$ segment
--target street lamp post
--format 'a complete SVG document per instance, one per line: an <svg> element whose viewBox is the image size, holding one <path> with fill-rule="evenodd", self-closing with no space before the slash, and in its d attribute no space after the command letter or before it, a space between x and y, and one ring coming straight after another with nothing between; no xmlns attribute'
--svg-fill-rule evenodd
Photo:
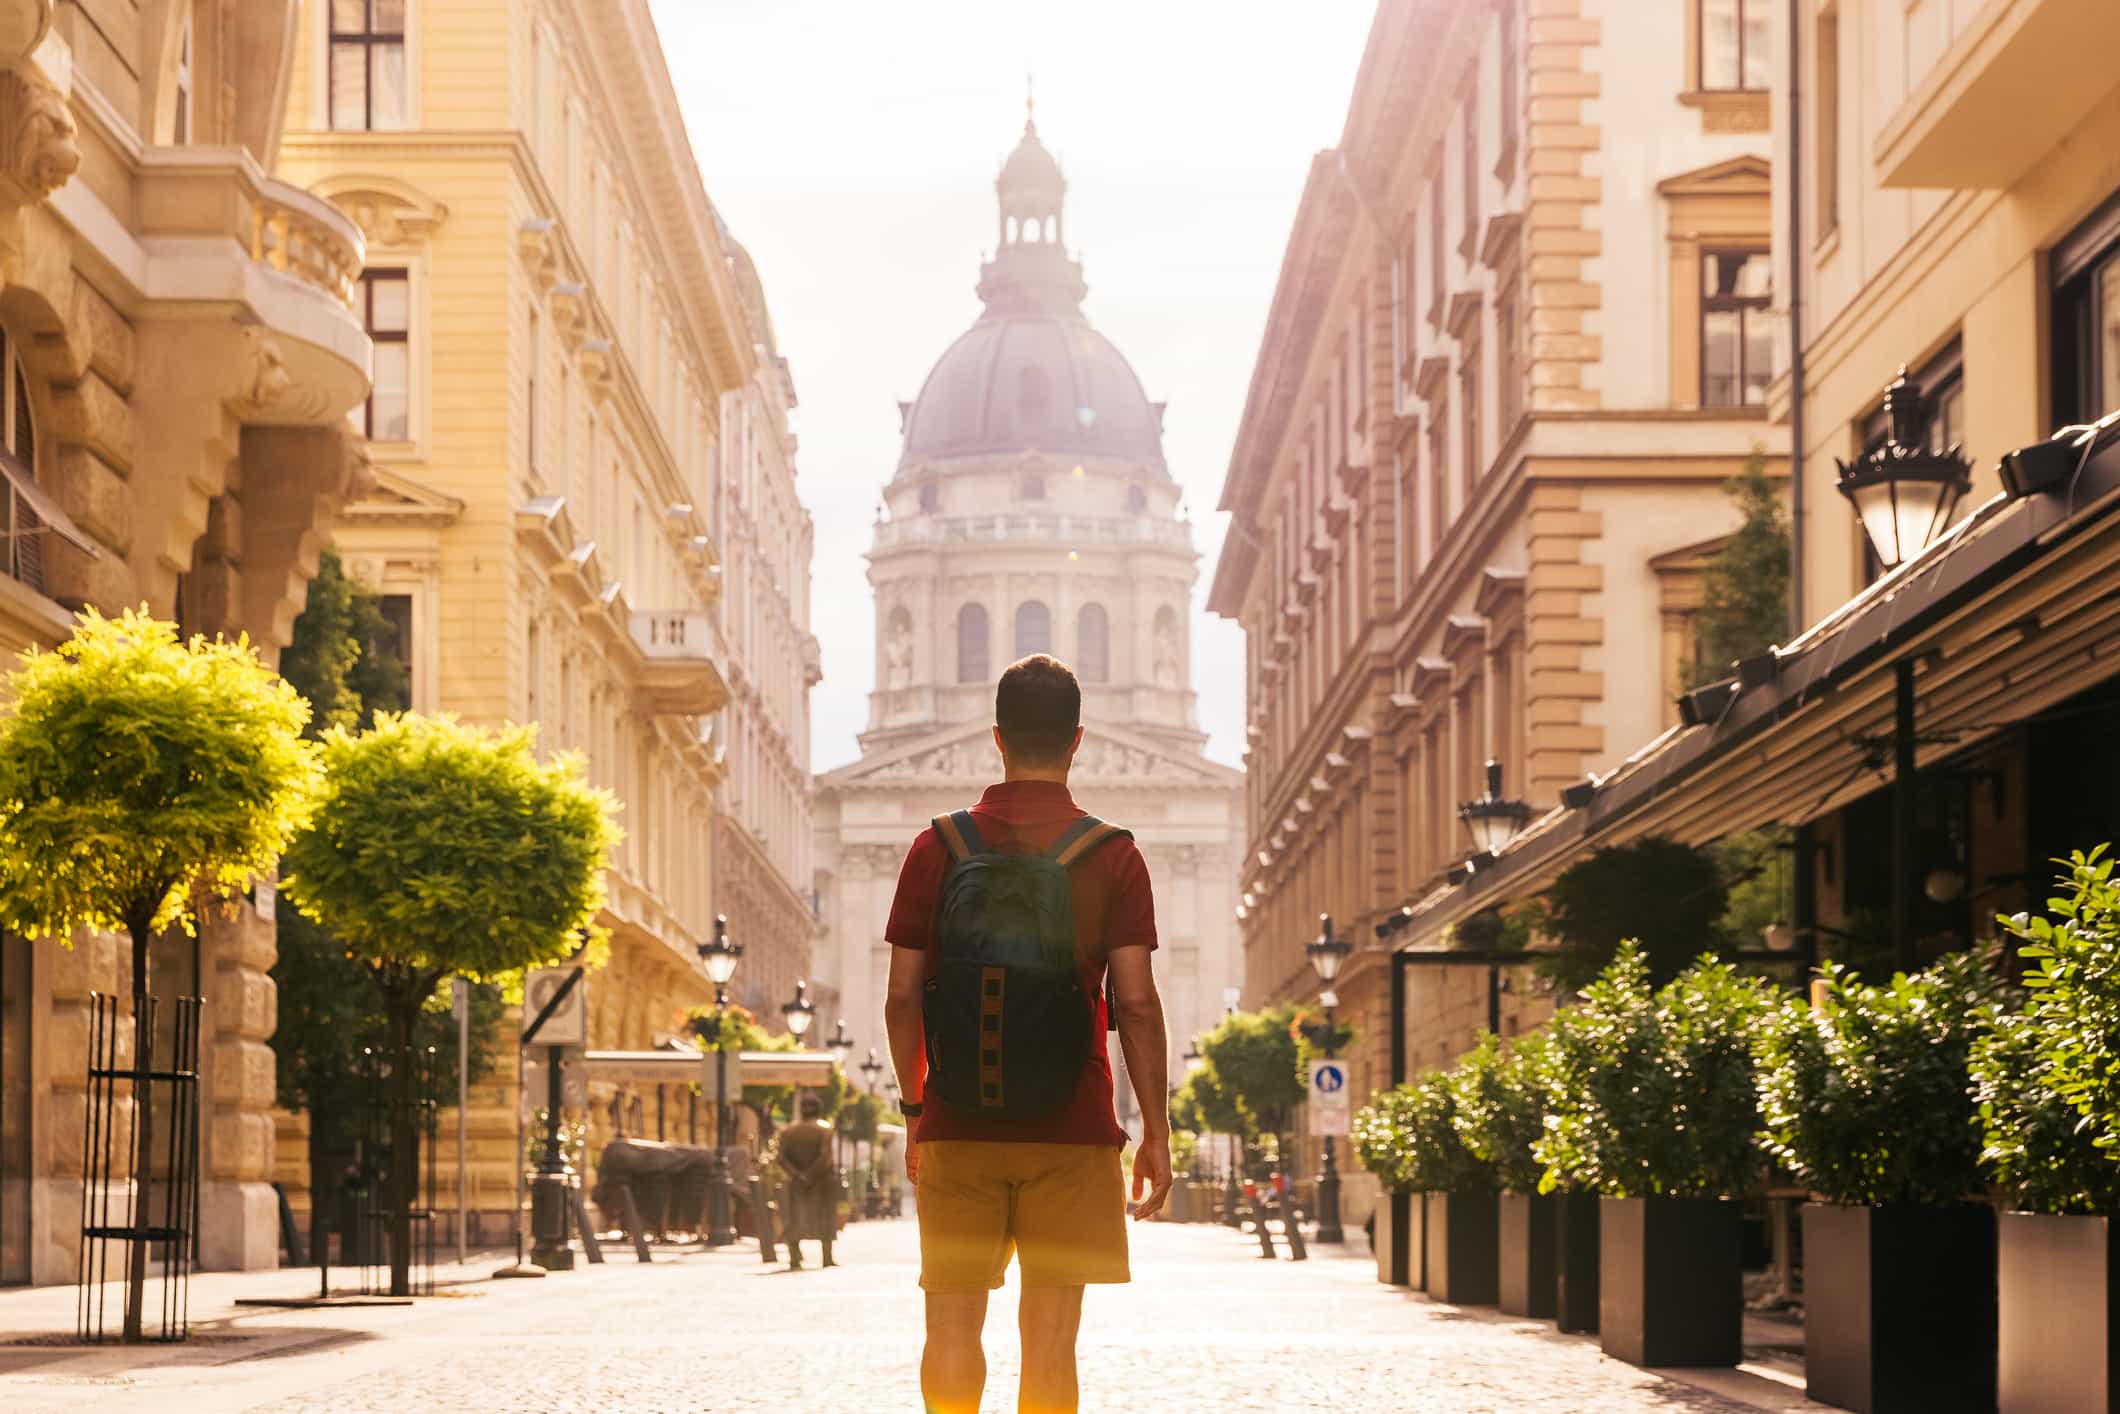
<svg viewBox="0 0 2120 1414"><path fill-rule="evenodd" d="M1331 989L1352 946L1346 939L1333 937L1330 914L1319 914L1320 934L1305 947L1306 954L1323 987L1320 998L1324 1011L1324 1026L1306 1029L1310 1039L1324 1050L1326 1060L1335 1059L1337 994ZM1326 1134L1323 1140L1323 1163L1318 1189L1317 1242L1338 1244L1344 1241L1340 1213L1340 1187L1334 1135Z"/></svg>
<svg viewBox="0 0 2120 1414"><path fill-rule="evenodd" d="M868 1142L867 1157L861 1161L864 1172L863 1210L864 1216L875 1217L875 1169L876 1139L872 1136ZM869 1096L873 1102L877 1095L879 1079L885 1069L875 1047L870 1047L860 1068L867 1082ZM857 1148L857 1156L862 1152Z"/></svg>
<svg viewBox="0 0 2120 1414"><path fill-rule="evenodd" d="M716 915L713 941L698 948L715 993L713 1032L716 1086L715 1149L710 1171L708 1198L708 1246L731 1245L736 1239L732 1217L727 1149L729 1139L726 1051L722 1035L722 1024L728 1004L728 986L744 949L728 938L726 916Z"/></svg>
<svg viewBox="0 0 2120 1414"><path fill-rule="evenodd" d="M836 1053L841 1075L844 1079L854 1042L848 1031L845 1017L837 1019L834 1033L827 1043L830 1049ZM835 1116L834 1128L836 1156L843 1172L845 1167L846 1151L843 1132ZM840 1102L844 1103L843 1093Z"/></svg>
<svg viewBox="0 0 2120 1414"><path fill-rule="evenodd" d="M809 999L807 980L797 980L795 999L783 1005L781 1009L789 1034L799 1041L806 1035L815 1019L816 1007Z"/></svg>

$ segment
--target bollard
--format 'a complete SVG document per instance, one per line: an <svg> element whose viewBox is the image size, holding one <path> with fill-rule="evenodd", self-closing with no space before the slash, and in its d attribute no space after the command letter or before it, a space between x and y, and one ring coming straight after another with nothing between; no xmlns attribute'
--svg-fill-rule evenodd
<svg viewBox="0 0 2120 1414"><path fill-rule="evenodd" d="M1301 1229L1301 1213L1291 1205L1285 1194L1279 1204L1284 1226L1284 1234L1290 1250L1290 1259L1294 1261L1307 1261L1307 1249Z"/></svg>
<svg viewBox="0 0 2120 1414"><path fill-rule="evenodd" d="M1271 1232L1268 1223L1268 1209L1254 1198L1251 1206L1252 1214L1260 1244L1262 1257L1269 1260L1275 1259L1276 1255Z"/></svg>
<svg viewBox="0 0 2120 1414"><path fill-rule="evenodd" d="M640 1216L631 1183L619 1185L622 1214L626 1232L635 1249L638 1261L645 1263L652 1261L651 1249L646 1231Z"/></svg>

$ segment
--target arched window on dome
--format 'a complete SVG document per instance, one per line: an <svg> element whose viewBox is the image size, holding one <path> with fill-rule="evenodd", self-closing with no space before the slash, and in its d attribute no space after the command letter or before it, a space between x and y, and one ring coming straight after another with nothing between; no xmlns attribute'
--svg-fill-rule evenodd
<svg viewBox="0 0 2120 1414"><path fill-rule="evenodd" d="M967 603L960 608L957 618L957 680L961 683L981 683L990 679L989 652L989 623L986 609L979 603Z"/></svg>
<svg viewBox="0 0 2120 1414"><path fill-rule="evenodd" d="M1050 610L1042 601L1030 600L1019 605L1015 614L1014 651L1017 658L1052 652L1052 627Z"/></svg>
<svg viewBox="0 0 2120 1414"><path fill-rule="evenodd" d="M1083 606L1078 615L1076 665L1080 680L1092 683L1107 683L1110 679L1109 629L1107 612L1101 605L1093 603Z"/></svg>

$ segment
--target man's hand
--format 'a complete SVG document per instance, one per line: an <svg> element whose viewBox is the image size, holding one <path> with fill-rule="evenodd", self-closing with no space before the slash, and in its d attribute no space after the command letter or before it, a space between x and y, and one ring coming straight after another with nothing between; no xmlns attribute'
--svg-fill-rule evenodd
<svg viewBox="0 0 2120 1414"><path fill-rule="evenodd" d="M909 1184L917 1187L921 1145L917 1142L908 1138L905 1155L905 1167Z"/></svg>
<svg viewBox="0 0 2120 1414"><path fill-rule="evenodd" d="M1168 1136L1144 1136L1134 1155L1132 1170L1133 1217L1138 1221L1147 1220L1162 1210L1172 1183L1172 1168Z"/></svg>

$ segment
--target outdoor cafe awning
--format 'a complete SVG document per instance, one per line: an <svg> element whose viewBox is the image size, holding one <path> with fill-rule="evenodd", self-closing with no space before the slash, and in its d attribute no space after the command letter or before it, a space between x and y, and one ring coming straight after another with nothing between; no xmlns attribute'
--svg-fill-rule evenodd
<svg viewBox="0 0 2120 1414"><path fill-rule="evenodd" d="M1657 834L1695 845L1771 823L1798 824L1820 818L1887 782L1877 747L1894 739L1895 676L1900 664L1913 663L1918 766L1930 764L2120 673L2120 422L2090 438L2072 475L2045 490L1989 501L1931 547L1726 685L1695 694L1698 724L1669 730L1605 776L1585 783L1577 807L1559 806L1524 830L1499 856L1480 860L1467 879L1415 901L1399 950L1432 948L1443 927L1491 906L1523 898L1593 850Z"/></svg>
<svg viewBox="0 0 2120 1414"><path fill-rule="evenodd" d="M705 1056L698 1051L669 1049L641 1051L590 1050L585 1053L586 1075L592 1081L637 1084L689 1084L701 1081ZM784 1052L746 1051L741 1053L741 1074L744 1085L821 1087L828 1081L836 1057L828 1052Z"/></svg>

